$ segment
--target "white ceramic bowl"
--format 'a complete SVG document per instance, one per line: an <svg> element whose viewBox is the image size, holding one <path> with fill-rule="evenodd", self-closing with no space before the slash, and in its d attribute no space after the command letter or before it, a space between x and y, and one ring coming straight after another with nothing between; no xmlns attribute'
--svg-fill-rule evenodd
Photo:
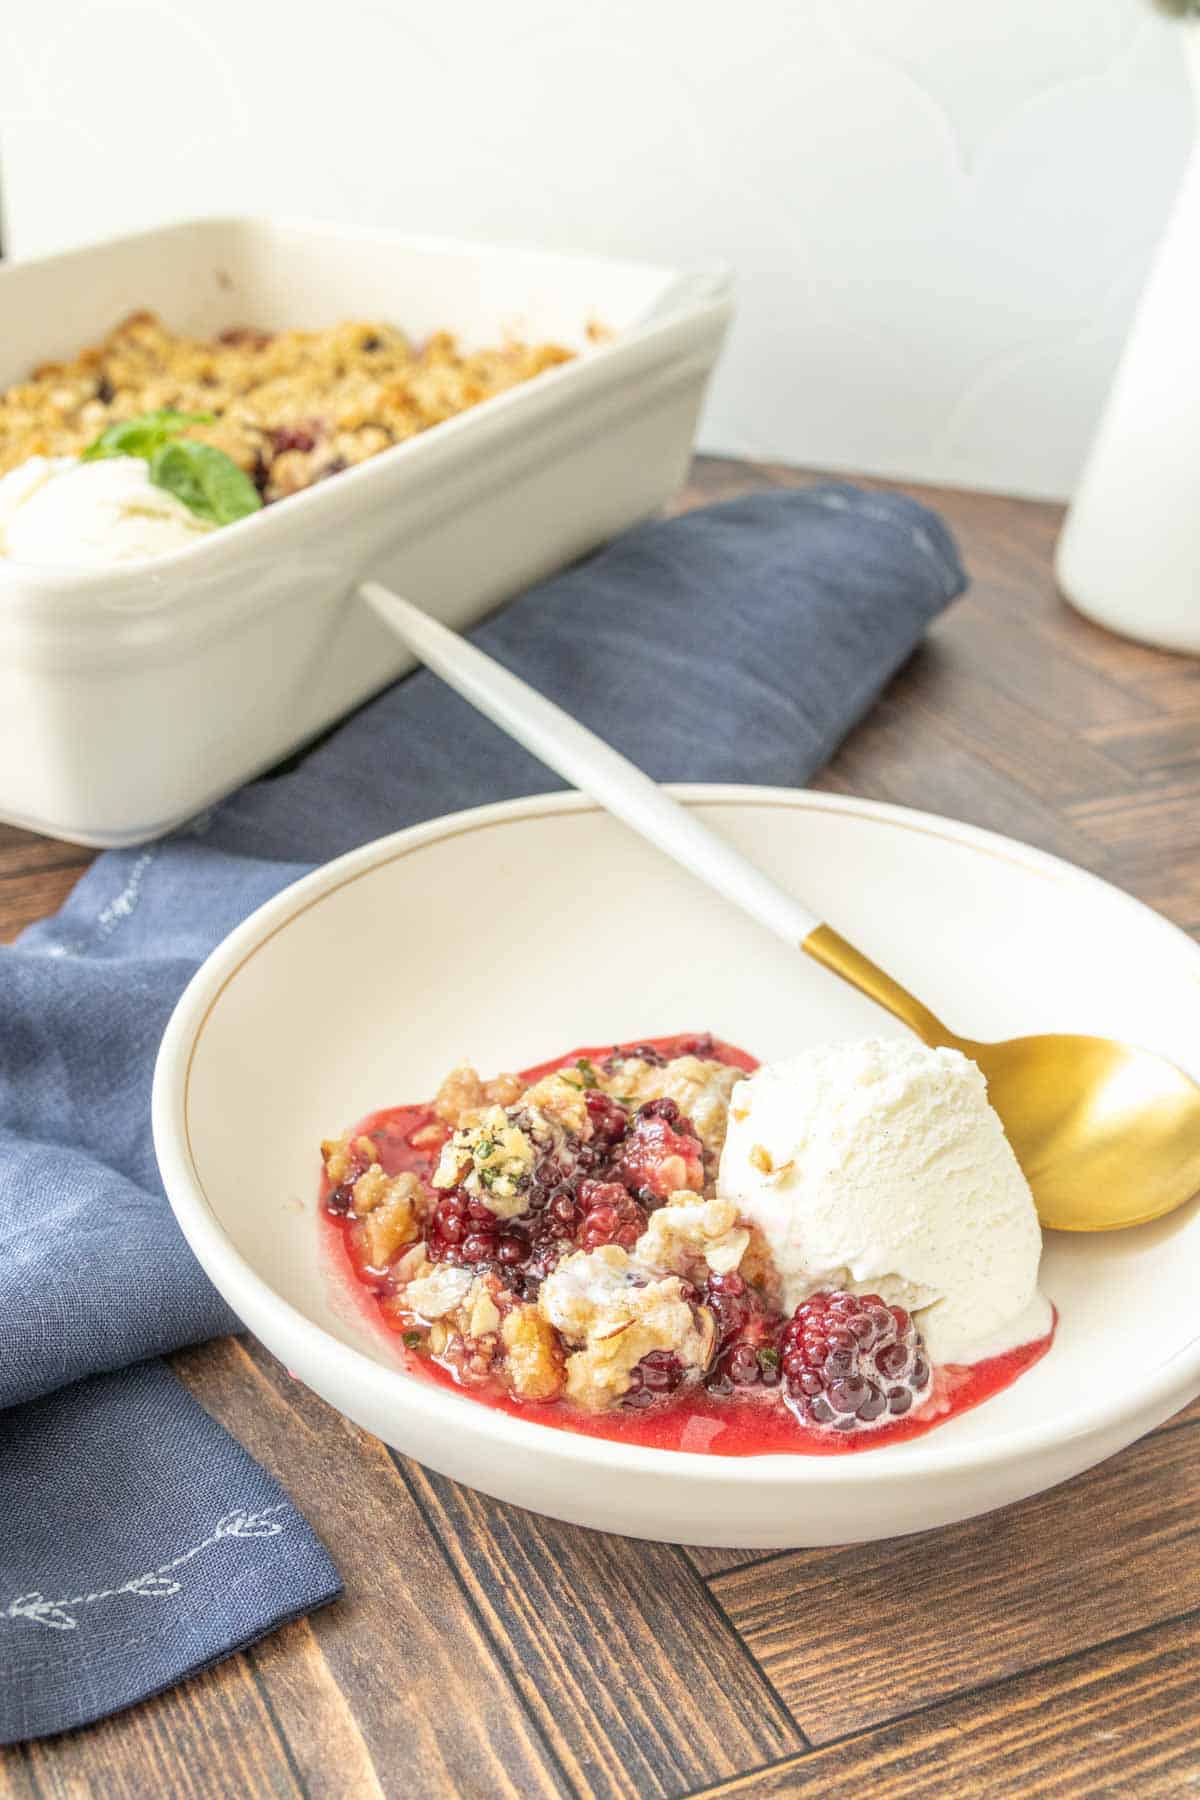
<svg viewBox="0 0 1200 1800"><path fill-rule="evenodd" d="M36 362L82 350L133 309L155 309L173 329L208 335L232 325L317 328L349 319L388 319L419 339L444 326L470 345L496 343L509 333L564 342L580 356L309 489L171 554L108 570L41 568L0 560L0 819L98 846L156 837L245 782L412 665L412 658L357 597L357 584L370 573L456 628L655 510L683 480L700 403L730 315L729 277L720 270L689 274L663 267L411 237L388 231L237 218L201 220L0 268L0 387L22 378ZM604 323L612 338L592 344L588 323Z"/></svg>
<svg viewBox="0 0 1200 1800"><path fill-rule="evenodd" d="M926 1436L891 1448L834 1458L722 1458L638 1449L513 1419L403 1373L389 1341L322 1261L316 1212L319 1140L379 1106L425 1096L464 1055L486 1071L527 1065L575 1045L706 1027L768 1058L820 1039L899 1029L859 996L760 930L575 794L489 807L426 824L369 845L317 871L259 910L211 956L183 995L163 1042L154 1089L154 1140L171 1204L198 1258L235 1311L291 1369L326 1399L399 1450L498 1497L589 1526L682 1542L754 1546L816 1545L894 1535L965 1518L1047 1487L1099 1461L1167 1417L1200 1391L1195 1296L1200 1255L1200 1212L1195 1205L1158 1224L1118 1235L1047 1237L1043 1280L1062 1317L1053 1351L1004 1394ZM1033 850L963 825L874 803L781 790L712 787L678 790L712 824L818 907L956 1026L983 1037L1059 1028L1112 1033L1163 1052L1200 1075L1200 948L1149 910L1093 878Z"/></svg>

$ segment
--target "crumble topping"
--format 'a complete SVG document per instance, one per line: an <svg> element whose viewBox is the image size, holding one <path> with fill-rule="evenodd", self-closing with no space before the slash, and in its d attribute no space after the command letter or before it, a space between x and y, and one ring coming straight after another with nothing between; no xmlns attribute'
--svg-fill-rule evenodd
<svg viewBox="0 0 1200 1800"><path fill-rule="evenodd" d="M533 1403L563 1398L590 1412L654 1403L654 1397L706 1378L717 1354L719 1303L707 1304L708 1285L762 1261L733 1204L715 1196L713 1182L729 1099L743 1071L690 1049L674 1058L640 1045L596 1063L584 1055L530 1081L509 1073L485 1081L468 1063L450 1070L427 1113L404 1136L427 1172L389 1175L372 1135L357 1132L324 1143L328 1210L346 1217L355 1256L374 1280L384 1314L412 1347L432 1357L468 1386L491 1382L515 1398Z"/></svg>
<svg viewBox="0 0 1200 1800"><path fill-rule="evenodd" d="M559 1070L546 1075L526 1090L522 1098L522 1105L534 1109L553 1120L565 1131L581 1139L587 1139L591 1134L583 1080L575 1072Z"/></svg>
<svg viewBox="0 0 1200 1800"><path fill-rule="evenodd" d="M346 1133L341 1138L322 1141L321 1150L327 1176L335 1188L358 1176L375 1161L376 1147L372 1139L363 1135Z"/></svg>
<svg viewBox="0 0 1200 1800"><path fill-rule="evenodd" d="M541 1314L575 1350L566 1359L566 1398L590 1411L608 1410L631 1388L634 1368L650 1353L663 1350L676 1357L685 1374L700 1375L708 1365L715 1342L715 1324L710 1310L690 1302L685 1284L675 1275L650 1280L618 1245L606 1245L592 1252L579 1251L564 1259L542 1285L538 1304Z"/></svg>
<svg viewBox="0 0 1200 1800"><path fill-rule="evenodd" d="M706 1200L694 1192L683 1190L674 1193L664 1205L650 1214L646 1230L636 1243L633 1254L635 1263L649 1271L674 1273L692 1281L703 1281L708 1273L726 1274L739 1268L750 1241L750 1231L738 1223L738 1210L732 1202L718 1198Z"/></svg>
<svg viewBox="0 0 1200 1800"><path fill-rule="evenodd" d="M354 1213L362 1222L371 1267L383 1269L392 1261L401 1247L416 1241L430 1209L429 1196L420 1178L408 1171L389 1178L376 1161L353 1183L352 1196Z"/></svg>
<svg viewBox="0 0 1200 1800"><path fill-rule="evenodd" d="M695 1055L685 1055L658 1065L635 1056L610 1060L601 1078L605 1091L640 1104L658 1099L672 1099L691 1121L704 1148L706 1169L714 1176L725 1139L730 1098L736 1085L745 1078L745 1071L717 1060L703 1059Z"/></svg>
<svg viewBox="0 0 1200 1800"><path fill-rule="evenodd" d="M516 1074L501 1074L485 1082L471 1065L464 1063L452 1070L444 1079L433 1102L433 1110L439 1119L454 1129L475 1123L485 1108L492 1105L508 1106L514 1103L524 1091L524 1084Z"/></svg>
<svg viewBox="0 0 1200 1800"><path fill-rule="evenodd" d="M526 1303L512 1307L503 1318L500 1328L504 1367L509 1386L518 1399L543 1402L558 1398L566 1385L565 1358L559 1336L534 1304Z"/></svg>
<svg viewBox="0 0 1200 1800"><path fill-rule="evenodd" d="M433 1185L441 1190L459 1186L478 1199L498 1218L509 1219L527 1210L528 1200L524 1191L539 1153L533 1136L538 1120L529 1115L530 1131L523 1130L503 1107L488 1107L478 1123L456 1131L444 1147L433 1175Z"/></svg>
<svg viewBox="0 0 1200 1800"><path fill-rule="evenodd" d="M478 1275L470 1269L426 1262L398 1295L406 1318L422 1317L429 1325L429 1347L467 1383L495 1379L518 1399L537 1403L559 1398L565 1386L565 1357L559 1337L533 1304L518 1300L493 1274Z"/></svg>
<svg viewBox="0 0 1200 1800"><path fill-rule="evenodd" d="M139 310L116 325L101 342L64 361L43 363L25 380L0 393L0 475L35 456L77 455L111 425L162 408L215 414L212 424L190 426L186 434L225 452L252 478L267 503L299 491L568 360L574 353L554 343L528 344L516 339L480 350L466 351L449 332L438 332L419 345L385 321L347 322L320 331L231 329L207 340L172 331L152 312Z"/></svg>
<svg viewBox="0 0 1200 1800"><path fill-rule="evenodd" d="M470 1269L442 1263L426 1265L424 1271L408 1281L404 1289L404 1298L407 1309L427 1320L438 1320L461 1308L473 1284L474 1276Z"/></svg>

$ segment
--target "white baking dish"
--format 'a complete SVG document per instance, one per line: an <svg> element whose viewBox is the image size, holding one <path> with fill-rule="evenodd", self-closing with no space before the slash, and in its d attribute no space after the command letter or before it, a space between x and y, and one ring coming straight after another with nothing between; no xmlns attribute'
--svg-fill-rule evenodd
<svg viewBox="0 0 1200 1800"><path fill-rule="evenodd" d="M412 664L354 593L361 577L372 573L457 627L474 621L499 601L651 513L681 482L700 405L731 312L727 275L405 237L382 231L239 218L191 222L0 269L0 386L21 378L37 361L77 351L134 308L155 309L174 329L209 334L231 325L319 327L345 319L388 319L418 338L442 326L479 345L511 332L568 343L581 357L181 551L111 571L55 570L0 561L0 819L92 845L137 843L176 825L288 753ZM591 345L588 324L608 326L612 340Z"/></svg>

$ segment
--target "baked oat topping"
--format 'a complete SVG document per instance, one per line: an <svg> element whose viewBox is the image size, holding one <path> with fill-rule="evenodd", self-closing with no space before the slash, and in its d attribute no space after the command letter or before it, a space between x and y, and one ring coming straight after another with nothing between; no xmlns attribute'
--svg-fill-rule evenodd
<svg viewBox="0 0 1200 1800"><path fill-rule="evenodd" d="M606 1092L642 1103L663 1099L673 1100L682 1114L690 1120L704 1148L706 1167L714 1176L725 1138L730 1100L734 1087L745 1078L745 1071L722 1062L689 1054L664 1062L652 1062L637 1056L610 1059L600 1080Z"/></svg>
<svg viewBox="0 0 1200 1800"><path fill-rule="evenodd" d="M704 1284L737 1269L752 1242L733 1205L716 1197L710 1147L720 1148L729 1096L744 1072L702 1051L707 1040L696 1040L701 1050L668 1057L644 1045L596 1063L584 1055L532 1078L506 1074L486 1081L467 1063L451 1071L426 1110L417 1109L404 1137L405 1155L422 1167L388 1175L371 1134L349 1133L324 1145L329 1210L345 1215L359 1265L383 1286L383 1314L404 1332L405 1343L473 1387L486 1384L523 1403L563 1400L587 1413L653 1406L705 1378L718 1350L716 1315L703 1298Z"/></svg>
<svg viewBox="0 0 1200 1800"><path fill-rule="evenodd" d="M485 1082L470 1064L457 1065L444 1079L433 1102L433 1109L438 1118L455 1129L474 1124L485 1106L494 1105L507 1106L516 1102L526 1086L516 1074L503 1073Z"/></svg>
<svg viewBox="0 0 1200 1800"><path fill-rule="evenodd" d="M355 1216L364 1221L364 1234L372 1268L385 1268L392 1262L398 1250L416 1241L430 1209L428 1193L417 1176L408 1171L389 1178L379 1163L374 1163L353 1183L352 1202Z"/></svg>
<svg viewBox="0 0 1200 1800"><path fill-rule="evenodd" d="M665 1204L650 1214L647 1228L634 1247L634 1260L638 1265L659 1272L667 1271L702 1283L709 1273L727 1274L739 1268L750 1241L750 1231L739 1223L737 1207L725 1198L706 1199L685 1189L673 1194Z"/></svg>
<svg viewBox="0 0 1200 1800"><path fill-rule="evenodd" d="M634 1369L650 1354L663 1351L675 1359L684 1375L702 1375L715 1345L715 1324L708 1308L694 1304L684 1283L676 1276L651 1279L633 1263L628 1253L614 1244L590 1252L580 1251L564 1259L542 1285L538 1310L574 1350L566 1358L566 1398L590 1412L605 1411L621 1401L632 1385Z"/></svg>
<svg viewBox="0 0 1200 1800"><path fill-rule="evenodd" d="M348 322L320 331L230 329L209 340L172 331L152 312L139 311L118 323L101 342L64 361L44 363L0 395L0 476L33 457L78 455L113 425L161 409L213 414L213 423L188 425L186 435L223 451L251 478L267 503L296 493L572 358L572 352L554 343L530 344L517 340L469 352L448 332L438 332L418 346L393 325L378 321Z"/></svg>
<svg viewBox="0 0 1200 1800"><path fill-rule="evenodd" d="M521 1115L525 1130L509 1111L497 1106L486 1109L477 1123L456 1131L444 1147L433 1175L433 1185L440 1190L460 1187L480 1201L497 1218L513 1218L528 1209L526 1190L538 1155L537 1136L549 1137L550 1129L545 1120L529 1112Z"/></svg>

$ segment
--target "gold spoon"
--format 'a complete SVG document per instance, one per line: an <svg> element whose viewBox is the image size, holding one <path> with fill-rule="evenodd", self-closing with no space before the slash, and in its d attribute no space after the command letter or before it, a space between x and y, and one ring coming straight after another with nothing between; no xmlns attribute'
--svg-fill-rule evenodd
<svg viewBox="0 0 1200 1800"><path fill-rule="evenodd" d="M1042 1225L1073 1231L1109 1230L1150 1221L1179 1207L1200 1191L1200 1086L1163 1057L1104 1038L1052 1033L987 1043L958 1036L876 964L808 910L610 746L471 644L376 583L367 582L360 591L378 615L431 670L547 765L719 892L901 1020L929 1045L953 1047L974 1060L985 1074L991 1099L1031 1186Z"/></svg>

